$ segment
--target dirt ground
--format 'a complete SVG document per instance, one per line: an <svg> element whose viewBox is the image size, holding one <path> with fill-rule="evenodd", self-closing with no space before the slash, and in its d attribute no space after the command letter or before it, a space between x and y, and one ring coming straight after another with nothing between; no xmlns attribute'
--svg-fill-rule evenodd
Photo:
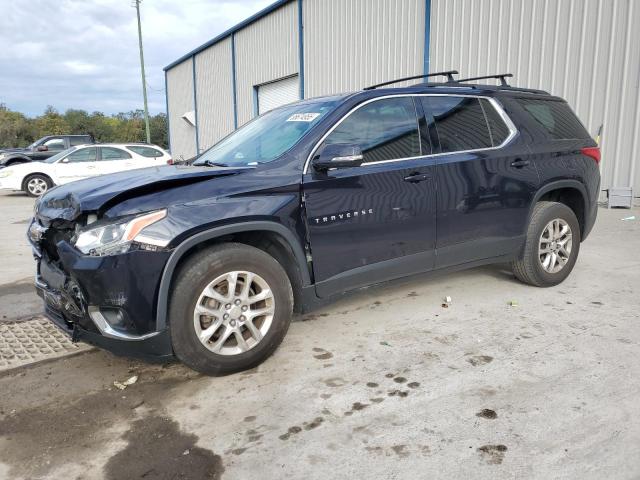
<svg viewBox="0 0 640 480"><path fill-rule="evenodd" d="M0 478L106 479L391 478L530 478L631 479L640 477L640 403L637 396L640 389L640 211L601 209L594 233L582 246L576 269L564 284L547 290L520 285L504 266L484 267L445 276L417 277L359 292L295 321L283 344L272 358L253 371L217 378L203 377L177 364L152 365L115 357L97 350L0 375ZM140 379L121 392L112 385L135 375ZM442 308L443 296L452 296L450 308ZM12 282L23 275L17 261ZM635 213L636 221L620 220Z"/></svg>

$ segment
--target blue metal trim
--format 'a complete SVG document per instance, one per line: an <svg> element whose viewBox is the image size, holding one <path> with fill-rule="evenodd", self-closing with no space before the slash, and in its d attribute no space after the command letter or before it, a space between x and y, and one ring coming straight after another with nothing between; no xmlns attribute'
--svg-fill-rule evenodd
<svg viewBox="0 0 640 480"><path fill-rule="evenodd" d="M188 59L190 57L215 44L252 23L267 15L273 11L293 0L277 0L277 1L238 24L215 37L211 40L203 44L164 67L165 71Z"/></svg>
<svg viewBox="0 0 640 480"><path fill-rule="evenodd" d="M424 54L424 74L428 74L430 69L430 31L431 9L431 0L425 0L425 31Z"/></svg>
<svg viewBox="0 0 640 480"><path fill-rule="evenodd" d="M198 118L197 97L196 74L196 57L197 56L193 55L192 60L192 65L193 87L193 97L195 120L195 130L196 152L197 156L200 152L199 143L199 131L198 124L199 126Z"/></svg>
<svg viewBox="0 0 640 480"><path fill-rule="evenodd" d="M168 151L171 152L171 145L170 124L169 103L168 96L169 94L168 89L167 72L165 69L164 73L165 85L165 97L166 113L167 133Z"/></svg>
<svg viewBox="0 0 640 480"><path fill-rule="evenodd" d="M259 86L254 86L253 89L253 103L254 117L255 117L259 116L260 112L259 111L259 101L258 92Z"/></svg>
<svg viewBox="0 0 640 480"><path fill-rule="evenodd" d="M300 99L304 99L304 79L305 81L304 72L304 43L303 20L303 6L302 4L303 0L297 0L298 6L298 18L299 40L299 79Z"/></svg>
<svg viewBox="0 0 640 480"><path fill-rule="evenodd" d="M235 34L232 34L231 37L232 77L233 104L234 122L234 129L238 128L237 98L236 68L235 45Z"/></svg>

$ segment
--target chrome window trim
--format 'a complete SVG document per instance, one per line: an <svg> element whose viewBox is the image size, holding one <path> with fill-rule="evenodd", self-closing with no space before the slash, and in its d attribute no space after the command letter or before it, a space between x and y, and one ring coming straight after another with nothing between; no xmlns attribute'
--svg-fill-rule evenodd
<svg viewBox="0 0 640 480"><path fill-rule="evenodd" d="M486 99L493 107L501 118L505 123L510 132L506 139L498 146L467 150L422 155L417 157L409 157L372 162L363 163L361 166L352 168L360 168L371 165L375 165L394 162L413 160L420 158L425 158L438 157L448 155L480 152L500 149L507 145L517 135L518 131L515 125L505 111L500 103L493 97L482 95L440 94L420 94L405 93L401 94L394 94L377 97L370 99L355 106L330 128L320 139L311 151L306 160L303 170L303 175L308 173L311 160L320 146L331 133L347 118L354 112L364 106L379 100L398 97L465 97L481 99Z"/></svg>

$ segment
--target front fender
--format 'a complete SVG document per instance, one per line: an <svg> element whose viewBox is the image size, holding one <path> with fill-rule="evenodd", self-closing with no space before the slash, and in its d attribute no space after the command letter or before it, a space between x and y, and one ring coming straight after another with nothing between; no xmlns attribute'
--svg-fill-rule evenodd
<svg viewBox="0 0 640 480"><path fill-rule="evenodd" d="M252 231L266 231L273 232L281 236L287 242L293 253L302 276L303 285L309 285L311 281L305 255L301 245L292 231L283 225L272 221L246 221L241 223L218 226L195 234L182 241L174 250L166 264L161 277L157 303L156 326L157 331L165 330L167 323L167 310L171 283L177 266L182 257L193 247L204 242L230 234Z"/></svg>

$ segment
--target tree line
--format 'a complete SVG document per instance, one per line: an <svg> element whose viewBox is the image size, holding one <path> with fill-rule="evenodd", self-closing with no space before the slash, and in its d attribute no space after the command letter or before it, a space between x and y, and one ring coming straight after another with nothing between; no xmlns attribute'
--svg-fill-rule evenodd
<svg viewBox="0 0 640 480"><path fill-rule="evenodd" d="M138 110L110 115L95 111L89 114L86 110L68 109L62 114L49 105L42 115L32 118L28 117L21 113L10 110L5 104L0 104L0 148L25 147L42 137L47 135L86 134L92 135L96 142L103 143L113 142L117 143L140 142L146 141L146 137L143 110ZM163 112L149 117L151 143L168 149L167 126L167 119Z"/></svg>

